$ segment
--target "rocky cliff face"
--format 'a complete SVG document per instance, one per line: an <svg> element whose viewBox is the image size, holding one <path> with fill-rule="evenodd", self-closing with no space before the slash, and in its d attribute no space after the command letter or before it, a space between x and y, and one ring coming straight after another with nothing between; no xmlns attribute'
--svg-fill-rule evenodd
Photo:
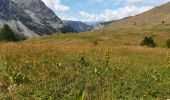
<svg viewBox="0 0 170 100"><path fill-rule="evenodd" d="M1 28L3 24L7 24L16 32L24 35L29 38L38 36L43 35L47 35L59 32L63 32L72 31L74 30L67 25L68 24L63 23L61 19L50 9L40 0L1 0L0 3L0 26Z"/></svg>
<svg viewBox="0 0 170 100"><path fill-rule="evenodd" d="M30 16L23 11L23 10L18 7L18 5L13 2L9 0L1 0L0 3L0 27L4 26L3 25L3 24L7 24L10 25L11 28L18 33L22 33L27 37L33 37L38 36L38 35L34 33L34 32L29 29L29 27L34 27L33 23L32 25L33 22Z"/></svg>

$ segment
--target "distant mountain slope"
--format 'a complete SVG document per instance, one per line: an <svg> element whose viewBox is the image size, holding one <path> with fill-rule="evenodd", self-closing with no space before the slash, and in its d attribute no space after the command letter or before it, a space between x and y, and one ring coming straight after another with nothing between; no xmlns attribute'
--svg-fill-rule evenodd
<svg viewBox="0 0 170 100"><path fill-rule="evenodd" d="M45 35L52 34L58 32L63 32L74 31L73 29L66 24L59 18L57 16L54 12L50 9L40 0L0 0L0 27L4 26L2 25L4 24L8 24L15 32L23 34L27 37L29 38L34 37L41 35Z"/></svg>
<svg viewBox="0 0 170 100"><path fill-rule="evenodd" d="M138 15L136 16L131 17L120 20L116 22L111 23L105 27L104 26L104 30L107 30L113 32L126 32L139 33L156 32L160 32L169 33L170 31L170 3L166 3L168 4L165 4L159 7L157 7L146 12Z"/></svg>
<svg viewBox="0 0 170 100"><path fill-rule="evenodd" d="M96 24L95 27L94 25L92 30L97 30L101 29L107 25L111 24L112 23L117 22L117 20L113 20L109 21L103 22Z"/></svg>
<svg viewBox="0 0 170 100"><path fill-rule="evenodd" d="M100 23L104 23L106 21L96 21L92 22L93 21L89 22L82 22L86 24L94 27L100 24Z"/></svg>
<svg viewBox="0 0 170 100"><path fill-rule="evenodd" d="M82 32L91 30L93 27L84 23L80 21L73 21L65 20L64 22L71 26L72 28L78 32Z"/></svg>

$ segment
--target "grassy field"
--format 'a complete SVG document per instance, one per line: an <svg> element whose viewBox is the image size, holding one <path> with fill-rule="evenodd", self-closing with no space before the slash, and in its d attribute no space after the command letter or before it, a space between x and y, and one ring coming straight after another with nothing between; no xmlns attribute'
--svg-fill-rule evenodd
<svg viewBox="0 0 170 100"><path fill-rule="evenodd" d="M0 51L1 66L0 69L0 99L11 100L163 100L170 99L170 49L165 48L165 42L170 36L170 34L126 34L120 33L116 34L112 33L108 33L104 32L95 33L69 34L48 36L37 38L15 43L11 42L1 42ZM153 36L158 46L157 48L151 48L143 47L139 45L145 36Z"/></svg>

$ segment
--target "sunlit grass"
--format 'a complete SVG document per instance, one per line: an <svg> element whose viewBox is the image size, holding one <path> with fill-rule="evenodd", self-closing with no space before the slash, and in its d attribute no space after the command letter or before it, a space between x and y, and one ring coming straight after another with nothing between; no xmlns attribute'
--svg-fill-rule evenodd
<svg viewBox="0 0 170 100"><path fill-rule="evenodd" d="M83 33L81 34L72 34L47 36L28 40L16 43L10 42L1 42L0 50L1 52L1 61L0 84L0 99L22 99L33 99L74 100L83 98L89 100L112 100L121 99L125 100L142 99L166 99L170 98L170 73L168 55L170 50L164 47L164 41L166 41L168 34L156 34L155 40L159 46L156 48L150 48L139 46L140 42L146 34L107 34L105 35L101 33Z"/></svg>

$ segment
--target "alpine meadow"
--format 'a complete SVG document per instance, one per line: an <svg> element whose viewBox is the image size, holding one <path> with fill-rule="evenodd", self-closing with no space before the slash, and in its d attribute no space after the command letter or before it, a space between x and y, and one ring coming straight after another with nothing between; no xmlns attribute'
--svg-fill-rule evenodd
<svg viewBox="0 0 170 100"><path fill-rule="evenodd" d="M0 100L169 100L170 98L170 15L170 3L165 2L137 14L124 16L118 19L114 19L114 17L106 21L99 18L100 15L98 15L99 20L90 21L81 19L82 21L72 20L67 17L61 17L63 13L59 12L55 9L51 8L48 3L50 0L1 0L0 3L0 79ZM65 1L70 2L72 5L76 1L62 0L51 0L58 8L73 9L72 6L67 7ZM129 4L131 2L136 0L118 0L122 2L127 1L128 4L133 6L138 7L138 4L146 4L145 0L134 4ZM103 0L97 2L104 6ZM117 4L118 2L111 0L112 4ZM60 18L55 14L60 13ZM88 2L79 0L82 2ZM89 2L96 1L92 0Z"/></svg>

